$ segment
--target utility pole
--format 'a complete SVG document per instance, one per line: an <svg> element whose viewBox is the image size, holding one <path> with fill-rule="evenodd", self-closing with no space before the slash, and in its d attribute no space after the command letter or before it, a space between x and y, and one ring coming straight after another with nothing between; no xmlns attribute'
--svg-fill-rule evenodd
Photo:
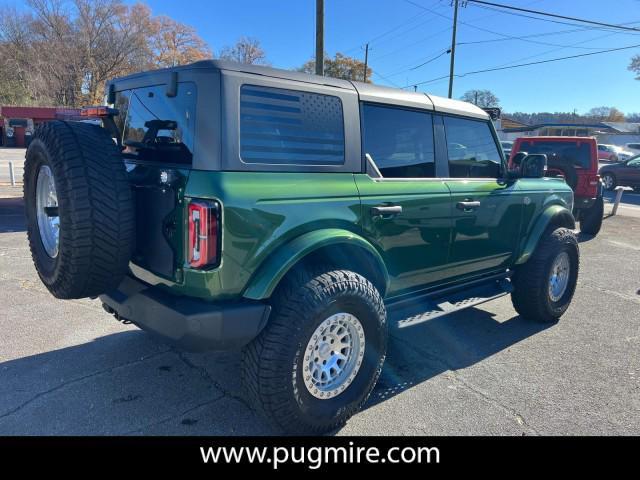
<svg viewBox="0 0 640 480"><path fill-rule="evenodd" d="M478 103L478 92L476 89L475 94L475 98L474 103L477 107Z"/></svg>
<svg viewBox="0 0 640 480"><path fill-rule="evenodd" d="M316 0L316 37L315 60L315 71L317 75L324 75L324 68L323 64L324 58L324 0Z"/></svg>
<svg viewBox="0 0 640 480"><path fill-rule="evenodd" d="M368 60L368 55L369 47L369 43L367 43L365 47L365 52L364 71L363 77L365 84L367 80Z"/></svg>
<svg viewBox="0 0 640 480"><path fill-rule="evenodd" d="M453 89L454 65L455 61L456 36L457 22L458 8L459 0L454 0L454 16L453 21L452 44L451 48L450 69L448 97L452 99Z"/></svg>

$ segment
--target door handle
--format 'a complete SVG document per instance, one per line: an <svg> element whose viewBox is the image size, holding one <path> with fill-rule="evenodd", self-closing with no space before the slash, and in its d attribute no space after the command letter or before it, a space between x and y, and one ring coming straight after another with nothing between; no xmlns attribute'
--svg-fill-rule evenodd
<svg viewBox="0 0 640 480"><path fill-rule="evenodd" d="M402 206L398 205L393 205L389 206L376 206L371 208L370 212L373 217L380 216L385 217L389 217L397 215L403 212Z"/></svg>
<svg viewBox="0 0 640 480"><path fill-rule="evenodd" d="M456 207L461 210L466 211L470 211L474 209L479 208L481 203L480 201L461 201L456 204Z"/></svg>

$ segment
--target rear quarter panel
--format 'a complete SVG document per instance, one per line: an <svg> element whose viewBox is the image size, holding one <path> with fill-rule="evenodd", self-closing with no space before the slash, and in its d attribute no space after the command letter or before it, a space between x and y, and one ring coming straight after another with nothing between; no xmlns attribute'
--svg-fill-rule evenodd
<svg viewBox="0 0 640 480"><path fill-rule="evenodd" d="M222 260L219 269L202 272L185 268L183 283L170 286L181 293L218 300L228 299L240 296L259 266L283 245L307 232L330 228L359 232L360 202L352 173L315 173L221 172L192 171L185 192L185 198L217 199L222 205Z"/></svg>

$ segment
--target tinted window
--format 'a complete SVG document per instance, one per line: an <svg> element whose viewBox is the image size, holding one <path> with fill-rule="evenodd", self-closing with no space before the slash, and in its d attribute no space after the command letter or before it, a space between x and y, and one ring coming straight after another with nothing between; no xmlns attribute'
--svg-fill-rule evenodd
<svg viewBox="0 0 640 480"><path fill-rule="evenodd" d="M339 97L292 90L246 85L241 87L240 104L240 151L242 160L247 163L317 165L339 165L344 163L344 125L342 104Z"/></svg>
<svg viewBox="0 0 640 480"><path fill-rule="evenodd" d="M188 82L180 83L175 97L167 97L165 85L134 89L119 94L116 99L116 108L127 112L123 125L123 142L126 147L125 153L140 159L170 163L191 163L193 149L196 97L195 84Z"/></svg>
<svg viewBox="0 0 640 480"><path fill-rule="evenodd" d="M588 142L566 142L550 141L528 141L524 140L520 145L519 149L530 154L547 154L547 161L549 166L568 164L581 168L590 168L591 164L591 144Z"/></svg>
<svg viewBox="0 0 640 480"><path fill-rule="evenodd" d="M627 163L627 166L634 167L640 167L640 157L635 157Z"/></svg>
<svg viewBox="0 0 640 480"><path fill-rule="evenodd" d="M636 149L640 149L640 143L630 143L626 145L628 146L626 147Z"/></svg>
<svg viewBox="0 0 640 480"><path fill-rule="evenodd" d="M25 127L28 125L28 121L25 119L9 119L9 127Z"/></svg>
<svg viewBox="0 0 640 480"><path fill-rule="evenodd" d="M379 169L383 177L396 178L426 178L435 176L433 125L432 115L428 113L389 107L377 106L365 104L363 108L363 130L364 134L363 143L364 152L370 155Z"/></svg>
<svg viewBox="0 0 640 480"><path fill-rule="evenodd" d="M497 178L500 174L502 160L488 122L451 117L444 117L448 153L450 177L457 178Z"/></svg>

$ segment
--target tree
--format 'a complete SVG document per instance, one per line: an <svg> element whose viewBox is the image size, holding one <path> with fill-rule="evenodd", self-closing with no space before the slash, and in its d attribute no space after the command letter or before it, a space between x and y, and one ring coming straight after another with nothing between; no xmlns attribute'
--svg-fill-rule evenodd
<svg viewBox="0 0 640 480"><path fill-rule="evenodd" d="M464 94L460 99L464 101L472 103L480 107L499 107L499 99L489 90L474 90L476 89L465 92Z"/></svg>
<svg viewBox="0 0 640 480"><path fill-rule="evenodd" d="M243 37L245 36L239 38L235 45L231 46L227 46L222 49L220 55L221 59L234 61L246 64L253 64L268 65L265 52L261 47L259 40L251 37Z"/></svg>
<svg viewBox="0 0 640 480"><path fill-rule="evenodd" d="M356 81L364 81L364 62L352 57L347 56L341 53L337 53L333 59L325 54L324 63L324 74L330 77ZM315 73L315 58L310 58L299 70L311 74ZM367 66L366 82L371 84L372 69Z"/></svg>
<svg viewBox="0 0 640 480"><path fill-rule="evenodd" d="M591 109L587 112L587 116L594 120L600 121L623 122L625 121L625 117L623 112L614 107L609 107L603 106L601 107L595 107Z"/></svg>
<svg viewBox="0 0 640 480"><path fill-rule="evenodd" d="M109 79L142 70L186 63L211 56L211 50L192 28L166 17L154 17L148 6L138 3L129 6L118 0L27 0L28 10L19 12L5 7L0 8L0 82L3 102L38 105L78 106L102 102L105 82Z"/></svg>
<svg viewBox="0 0 640 480"><path fill-rule="evenodd" d="M210 49L204 40L197 35L194 28L176 21L166 16L162 16L155 19L152 24L152 29L154 33L151 39L152 48L154 57L152 62L159 67L171 67L190 63L212 57L213 55Z"/></svg>
<svg viewBox="0 0 640 480"><path fill-rule="evenodd" d="M636 75L636 80L640 80L640 55L634 55L636 56L632 57L631 62L628 68L628 70L635 72L637 76Z"/></svg>
<svg viewBox="0 0 640 480"><path fill-rule="evenodd" d="M635 123L640 122L640 112L633 112L635 113L630 113L626 114L625 119L628 122L633 122Z"/></svg>

